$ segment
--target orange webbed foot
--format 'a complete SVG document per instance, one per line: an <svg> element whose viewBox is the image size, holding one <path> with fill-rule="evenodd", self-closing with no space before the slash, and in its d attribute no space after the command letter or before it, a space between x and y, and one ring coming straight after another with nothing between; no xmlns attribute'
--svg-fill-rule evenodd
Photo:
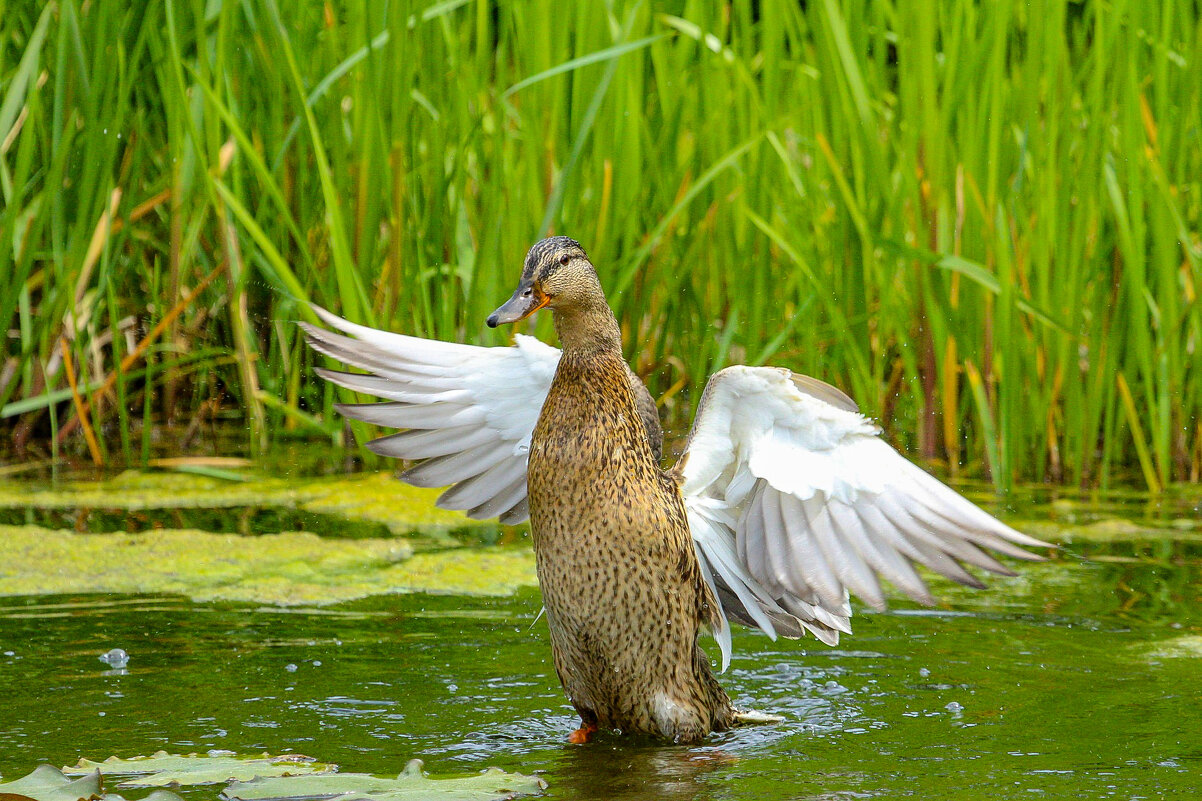
<svg viewBox="0 0 1202 801"><path fill-rule="evenodd" d="M592 736L599 728L594 724L584 724L578 729L571 733L568 738L569 743L574 744L584 744L589 742Z"/></svg>

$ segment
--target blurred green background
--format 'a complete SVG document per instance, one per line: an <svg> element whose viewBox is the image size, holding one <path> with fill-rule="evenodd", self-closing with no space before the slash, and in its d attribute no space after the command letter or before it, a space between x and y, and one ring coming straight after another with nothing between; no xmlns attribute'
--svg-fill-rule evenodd
<svg viewBox="0 0 1202 801"><path fill-rule="evenodd" d="M487 331L483 318L512 291L527 246L547 232L573 235L590 252L624 329L627 356L662 404L671 432L682 433L708 373L728 363L779 364L841 385L910 453L998 484L1038 480L1089 486L1128 483L1158 489L1202 472L1202 235L1202 11L1194 0L1083 2L735 0L728 2L294 2L259 0L0 2L0 319L7 332L0 364L0 423L5 461L84 459L135 466L163 453L255 455L296 436L342 439L344 431L294 324L314 301L362 323L423 336L501 345L511 333Z"/></svg>

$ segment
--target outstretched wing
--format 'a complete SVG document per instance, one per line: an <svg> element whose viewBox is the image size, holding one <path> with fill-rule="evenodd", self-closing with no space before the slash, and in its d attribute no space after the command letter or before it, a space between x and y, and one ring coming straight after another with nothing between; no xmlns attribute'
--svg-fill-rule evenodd
<svg viewBox="0 0 1202 801"><path fill-rule="evenodd" d="M531 436L560 358L560 350L519 334L513 347L482 347L403 336L353 324L323 309L313 307L319 318L341 334L301 322L311 348L368 373L316 370L323 378L349 389L388 400L384 403L338 404L337 409L345 416L383 426L407 430L371 441L366 446L379 455L422 461L400 475L405 482L421 487L450 487L436 501L441 508L465 511L470 518L499 517L502 523L516 524L528 518L526 469Z"/></svg>
<svg viewBox="0 0 1202 801"><path fill-rule="evenodd" d="M770 635L799 636L805 628L830 645L837 644L839 632L850 633L848 590L879 610L886 603L879 579L886 579L914 599L930 605L934 600L914 566L918 563L969 586L984 586L963 566L967 564L1005 575L1014 574L982 548L1030 561L1041 558L1017 546L1047 546L1005 525L905 459L878 437L880 432L841 391L816 380L780 368L727 367L710 378L685 451L674 471L681 486L698 555L726 617L761 628ZM724 624L716 634L723 651L723 669L729 661L729 631Z"/></svg>

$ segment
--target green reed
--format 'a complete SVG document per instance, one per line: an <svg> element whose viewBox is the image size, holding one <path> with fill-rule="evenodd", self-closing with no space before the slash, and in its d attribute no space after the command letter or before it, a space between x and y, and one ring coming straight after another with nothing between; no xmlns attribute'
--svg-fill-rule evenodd
<svg viewBox="0 0 1202 801"><path fill-rule="evenodd" d="M8 330L0 376L0 424L20 449L85 448L84 430L96 432L93 459L138 462L148 458L151 426L177 426L199 437L214 420L245 423L247 452L296 433L340 437L331 388L311 379L313 360L295 328L312 300L365 323L425 336L501 345L510 334L485 330L483 318L510 293L528 244L550 232L574 235L593 256L624 328L628 354L680 432L709 372L732 361L783 365L841 385L906 449L1007 485L1018 478L1096 485L1135 479L1155 489L1202 472L1202 271L1202 18L1189 0L999 3L948 0L918 5L849 0L700 2L348 2L59 0L0 4L0 320ZM65 378L64 353L78 377L74 392Z"/></svg>

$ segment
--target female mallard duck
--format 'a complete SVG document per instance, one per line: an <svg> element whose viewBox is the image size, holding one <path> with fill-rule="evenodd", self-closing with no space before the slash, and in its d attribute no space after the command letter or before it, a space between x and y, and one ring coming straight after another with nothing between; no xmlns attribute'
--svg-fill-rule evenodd
<svg viewBox="0 0 1202 801"><path fill-rule="evenodd" d="M660 428L653 401L622 358L620 331L592 264L578 242L562 236L541 240L529 250L517 290L487 321L490 327L518 321L544 307L551 309L562 352L520 334L514 347L487 348L419 339L357 326L318 308L319 317L344 335L305 325L311 347L371 374L318 371L336 384L392 402L338 406L348 417L406 430L368 443L378 454L422 461L401 475L415 486L449 486L438 505L513 524L529 518L556 671L583 724L570 739L583 743L598 728L647 733L689 743L752 717L733 708L697 642L701 626L709 626L721 648L723 672L730 660L729 618L761 629L770 636L800 637L805 629L832 646L850 630L849 589L878 610L885 602L878 575L923 604L934 601L914 566L915 562L975 588L983 586L962 564L1013 574L978 546L1022 559L1039 559L1016 545L1046 546L998 521L896 453L846 395L825 383L778 368L733 366L716 373L706 386L684 454L669 472L659 468Z"/></svg>

